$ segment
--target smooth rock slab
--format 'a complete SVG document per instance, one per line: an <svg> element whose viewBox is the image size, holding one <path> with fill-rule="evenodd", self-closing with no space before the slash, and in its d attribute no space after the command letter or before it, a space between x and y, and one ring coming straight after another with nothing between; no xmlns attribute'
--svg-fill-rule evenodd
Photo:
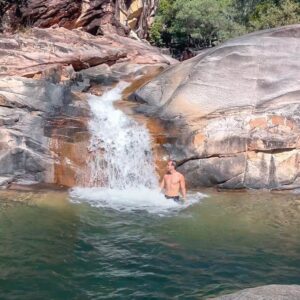
<svg viewBox="0 0 300 300"><path fill-rule="evenodd" d="M126 61L139 64L154 64L159 63L166 66L177 61L160 53L159 49L142 42L112 34L104 36L94 36L86 32L78 30L70 30L63 28L49 28L45 29L33 28L24 33L20 32L13 35L0 35L0 76L12 76L16 75L30 77L46 72L50 69L69 68L70 64L77 71L106 63L106 64L111 65L117 62Z"/></svg>
<svg viewBox="0 0 300 300"><path fill-rule="evenodd" d="M211 300L300 300L300 285L267 285L259 287L247 289L234 293L222 296L215 298L211 298Z"/></svg>
<svg viewBox="0 0 300 300"><path fill-rule="evenodd" d="M197 56L171 67L135 92L133 97L141 102L140 111L173 124L177 131L175 144L168 148L170 157L178 161L180 170L188 177L188 185L194 187L215 185L228 188L250 188L291 189L300 187L300 42L300 24L253 33L231 40L217 47L206 50ZM237 157L243 154L245 158L225 167L228 157ZM243 172L232 172L232 167ZM210 159L216 156L220 159Z"/></svg>

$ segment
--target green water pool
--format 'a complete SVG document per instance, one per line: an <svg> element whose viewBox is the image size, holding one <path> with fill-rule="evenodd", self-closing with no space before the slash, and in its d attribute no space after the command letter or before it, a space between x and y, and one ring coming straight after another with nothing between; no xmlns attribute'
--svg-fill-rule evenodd
<svg viewBox="0 0 300 300"><path fill-rule="evenodd" d="M175 214L161 216L143 211L129 212L120 212L107 208L96 208L86 204L74 204L69 202L67 192L42 191L28 192L4 191L0 192L0 300L23 299L27 300L44 299L204 299L246 288L267 284L300 284L300 196L290 193L244 192L219 192L207 190L209 197Z"/></svg>

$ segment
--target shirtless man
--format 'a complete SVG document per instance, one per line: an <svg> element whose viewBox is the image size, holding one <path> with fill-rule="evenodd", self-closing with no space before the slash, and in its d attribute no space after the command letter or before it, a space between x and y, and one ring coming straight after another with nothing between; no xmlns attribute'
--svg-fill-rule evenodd
<svg viewBox="0 0 300 300"><path fill-rule="evenodd" d="M179 195L179 190L181 190L181 193L185 202L186 198L186 192L185 181L184 176L180 173L176 171L176 163L174 160L170 160L167 164L167 172L164 176L161 182L160 186L163 191L164 188L165 192L165 197L168 199L172 199L177 202L181 201L180 200Z"/></svg>

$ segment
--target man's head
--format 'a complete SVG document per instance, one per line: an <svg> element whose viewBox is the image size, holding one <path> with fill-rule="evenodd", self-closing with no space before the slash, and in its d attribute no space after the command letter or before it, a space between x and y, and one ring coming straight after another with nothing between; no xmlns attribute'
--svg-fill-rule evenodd
<svg viewBox="0 0 300 300"><path fill-rule="evenodd" d="M176 168L176 161L172 160L169 160L167 164L167 171L170 172L175 170Z"/></svg>

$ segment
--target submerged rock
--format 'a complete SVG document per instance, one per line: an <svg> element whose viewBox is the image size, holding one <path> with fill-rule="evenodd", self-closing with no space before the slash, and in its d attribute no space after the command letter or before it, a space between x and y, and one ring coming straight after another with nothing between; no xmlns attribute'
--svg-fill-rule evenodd
<svg viewBox="0 0 300 300"><path fill-rule="evenodd" d="M214 298L211 298L211 300L268 300L296 300L300 299L300 285L267 285L264 286L242 290L238 292Z"/></svg>
<svg viewBox="0 0 300 300"><path fill-rule="evenodd" d="M171 146L166 145L170 156L181 164L179 168L186 176L190 187L209 186L216 185L223 188L250 188L291 189L300 187L299 169L300 149L300 72L300 24L285 27L253 33L227 42L218 47L207 50L193 58L171 67L134 93L134 98L143 102L140 111L167 121L168 127L172 127L175 141Z"/></svg>

